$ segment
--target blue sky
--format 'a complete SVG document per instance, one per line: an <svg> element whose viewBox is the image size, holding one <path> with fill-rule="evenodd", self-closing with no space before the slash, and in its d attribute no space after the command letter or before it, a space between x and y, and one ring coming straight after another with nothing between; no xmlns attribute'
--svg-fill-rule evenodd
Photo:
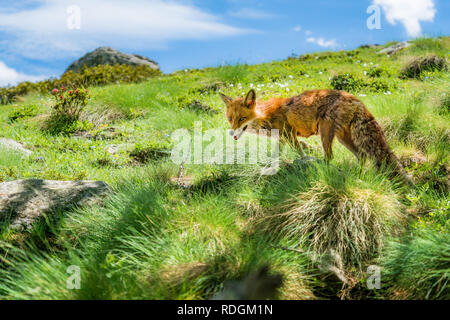
<svg viewBox="0 0 450 320"><path fill-rule="evenodd" d="M312 1L216 0L165 1L161 0L24 0L20 1L0 0L0 86L24 80L37 80L51 76L60 76L72 61L99 46L109 46L124 52L141 54L157 61L164 73L186 68L196 68L236 62L252 64L286 58L293 53L297 54L327 50L351 49L366 43L383 43L393 40L405 40L424 35L433 36L448 35L450 28L450 0L346 0L334 1L316 0ZM381 29L368 29L366 22L370 15L366 10L371 4L379 7Z"/></svg>

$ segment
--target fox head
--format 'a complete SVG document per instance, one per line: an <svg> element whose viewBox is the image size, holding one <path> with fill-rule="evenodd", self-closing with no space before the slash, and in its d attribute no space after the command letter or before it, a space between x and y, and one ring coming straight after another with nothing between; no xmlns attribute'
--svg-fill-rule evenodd
<svg viewBox="0 0 450 320"><path fill-rule="evenodd" d="M256 93L252 88L247 94L245 98L240 97L233 99L221 93L220 95L226 106L226 115L231 127L230 135L233 135L235 140L239 139L244 132L247 128L249 123L256 118L255 108L256 106Z"/></svg>

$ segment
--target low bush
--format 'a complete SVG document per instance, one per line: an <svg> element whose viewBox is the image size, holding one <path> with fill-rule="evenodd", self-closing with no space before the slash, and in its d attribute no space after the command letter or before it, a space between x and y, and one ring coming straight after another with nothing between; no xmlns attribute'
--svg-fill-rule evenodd
<svg viewBox="0 0 450 320"><path fill-rule="evenodd" d="M366 75L371 78L379 78L383 76L388 76L388 77L393 75L390 69L386 67L380 66L375 66L368 71L367 71Z"/></svg>
<svg viewBox="0 0 450 320"><path fill-rule="evenodd" d="M330 84L333 89L338 90L342 90L350 92L360 92L364 91L375 92L386 92L395 89L395 83L389 84L386 80L374 77L370 77L370 78L366 80L347 73L348 74L341 74L333 76Z"/></svg>
<svg viewBox="0 0 450 320"><path fill-rule="evenodd" d="M88 90L79 88L68 91L64 86L59 90L55 88L51 91L55 99L55 103L52 107L52 112L50 116L46 121L45 129L51 133L55 134L62 133L70 133L76 131L80 125L79 121L80 115L87 103L89 98Z"/></svg>
<svg viewBox="0 0 450 320"><path fill-rule="evenodd" d="M14 122L20 119L23 119L33 117L37 115L38 111L38 109L36 105L25 105L23 106L22 106L18 109L11 111L8 115L8 119L10 122Z"/></svg>
<svg viewBox="0 0 450 320"><path fill-rule="evenodd" d="M447 64L445 58L442 58L436 55L427 55L429 56L419 57L415 58L406 64L401 71L400 78L414 78L418 79L421 78L422 73L426 71L431 71L429 72L447 70Z"/></svg>
<svg viewBox="0 0 450 320"><path fill-rule="evenodd" d="M160 70L155 70L147 66L133 66L117 64L113 66L109 65L101 65L93 67L84 67L80 73L69 71L65 73L58 79L48 79L36 83L28 82L23 82L14 87L6 88L0 88L0 104L6 104L14 102L18 96L23 96L32 92L37 92L41 94L48 94L54 88L63 87L83 87L98 86L110 84L125 83L136 83L144 81L152 77L161 75Z"/></svg>
<svg viewBox="0 0 450 320"><path fill-rule="evenodd" d="M334 89L339 90L343 90L351 92L352 91L358 91L361 86L361 80L360 80L356 78L351 74L342 74L334 76L331 80L331 87Z"/></svg>

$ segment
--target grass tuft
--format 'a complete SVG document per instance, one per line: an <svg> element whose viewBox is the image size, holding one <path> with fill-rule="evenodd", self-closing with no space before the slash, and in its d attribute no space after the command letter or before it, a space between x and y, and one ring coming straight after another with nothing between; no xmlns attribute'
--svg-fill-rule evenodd
<svg viewBox="0 0 450 320"><path fill-rule="evenodd" d="M416 78L416 79L420 78L423 72L428 71L432 72L435 71L440 71L447 70L447 63L445 58L442 58L436 55L428 55L423 57L416 57L406 64L401 71L401 77L404 78Z"/></svg>
<svg viewBox="0 0 450 320"><path fill-rule="evenodd" d="M401 206L394 192L390 191L375 177L366 176L363 181L358 179L357 175L337 178L340 174L335 172L325 170L326 175L316 180L312 180L309 185L289 198L283 203L269 210L271 214L261 218L266 230L276 230L282 235L301 244L306 240L307 249L318 254L327 254L332 250L339 255L346 266L360 268L380 251L383 243L383 238L386 234L390 234L402 219Z"/></svg>
<svg viewBox="0 0 450 320"><path fill-rule="evenodd" d="M391 298L400 299L441 299L446 300L450 299L450 248L448 244L450 243L450 234L448 229L438 232L428 227L416 231L405 239L401 240L392 239L385 248L384 253L380 258L383 268L384 281L384 286L389 288L388 292Z"/></svg>

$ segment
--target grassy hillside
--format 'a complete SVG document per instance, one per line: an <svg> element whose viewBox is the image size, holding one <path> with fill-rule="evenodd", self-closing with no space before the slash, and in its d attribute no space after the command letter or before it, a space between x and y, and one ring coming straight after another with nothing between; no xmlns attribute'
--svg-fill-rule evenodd
<svg viewBox="0 0 450 320"><path fill-rule="evenodd" d="M198 70L184 70L136 84L123 84L88 88L91 98L76 125L62 132L50 132L46 125L54 100L51 95L29 95L11 105L0 106L1 137L14 139L34 152L28 159L0 148L0 181L33 178L61 180L102 180L114 190L101 204L56 213L27 232L9 230L7 221L0 221L0 298L30 299L208 299L221 290L227 281L240 279L263 265L269 265L271 273L283 275L283 284L277 295L278 299L449 299L450 256L449 247L449 166L450 146L449 89L449 71L423 67L413 78L405 76L404 65L432 53L448 60L450 38L418 39L409 47L392 56L377 53L381 48L362 48L350 51L316 53L258 65L234 65ZM187 188L177 184L180 167L168 158L172 146L171 135L175 129L185 128L193 132L195 121L201 121L202 129L229 129L219 91L231 96L243 95L251 88L255 88L259 99L300 94L303 90L333 87L346 89L362 100L383 128L390 144L416 182L416 188L406 187L375 170L370 164L360 167L353 155L335 140L332 163L295 161L303 157L288 145L281 147L279 173L261 177L259 165L186 164L183 173ZM342 285L331 280L321 261L335 252L342 259L338 264L348 283ZM370 264L381 267L381 290L366 289L367 268ZM79 266L82 273L81 290L68 290L66 269L72 265ZM318 137L304 140L314 148L306 155L323 158Z"/></svg>

